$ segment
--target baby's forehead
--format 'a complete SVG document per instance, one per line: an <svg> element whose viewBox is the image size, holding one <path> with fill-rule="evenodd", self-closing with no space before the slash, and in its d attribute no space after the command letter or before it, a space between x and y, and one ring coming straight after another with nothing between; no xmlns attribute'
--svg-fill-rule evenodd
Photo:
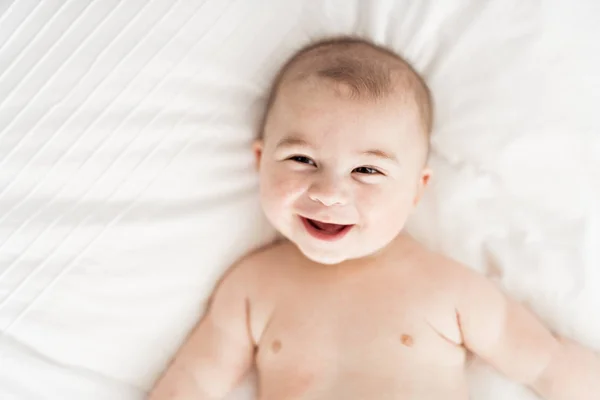
<svg viewBox="0 0 600 400"><path fill-rule="evenodd" d="M416 134L420 137L425 137L422 127L418 108L414 102L406 95L391 93L387 96L378 98L353 96L352 88L343 83L325 80L321 78L313 77L300 81L290 82L283 86L272 108L267 130L271 134L275 131L284 132L290 130L315 132L323 134L329 131L345 130L349 132L361 132L365 136L372 136L377 132L386 131L391 127L395 137L404 134Z"/></svg>
<svg viewBox="0 0 600 400"><path fill-rule="evenodd" d="M276 141L284 139L284 143L298 145L304 140L317 147L336 146L343 150L354 146L379 148L390 144L394 148L424 142L419 113L414 105L409 104L401 98L391 95L384 98L354 98L346 93L338 93L341 83L315 80L323 78L313 78L289 83L283 87L273 107L267 130L268 136ZM330 140L331 133L336 139ZM288 141L289 136L295 140Z"/></svg>

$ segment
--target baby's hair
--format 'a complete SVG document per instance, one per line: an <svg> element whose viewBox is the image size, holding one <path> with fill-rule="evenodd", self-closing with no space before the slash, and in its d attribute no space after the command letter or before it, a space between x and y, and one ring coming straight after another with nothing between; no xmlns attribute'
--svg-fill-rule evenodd
<svg viewBox="0 0 600 400"><path fill-rule="evenodd" d="M364 39L350 36L344 36L317 41L301 48L280 69L272 84L260 127L260 135L263 136L267 116L276 98L280 87L287 82L301 80L314 76L327 79L344 84L349 90L352 97L358 98L381 99L391 94L400 87L412 97L420 115L424 130L428 137L431 132L433 123L433 104L432 95L425 81L407 61L393 51Z"/></svg>

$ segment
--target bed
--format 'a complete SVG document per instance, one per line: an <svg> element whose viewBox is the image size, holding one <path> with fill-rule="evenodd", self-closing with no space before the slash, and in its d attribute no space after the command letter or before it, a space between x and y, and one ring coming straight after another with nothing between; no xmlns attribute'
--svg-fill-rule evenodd
<svg viewBox="0 0 600 400"><path fill-rule="evenodd" d="M600 119L596 108L600 101L600 3L593 0L576 1L458 0L444 2L397 0L362 1L332 0L312 1L242 0L152 1L138 0L6 0L0 2L0 398L8 400L65 399L141 400L203 311L216 279L241 255L276 238L259 209L251 146L270 81L284 59L308 41L337 34L362 35L402 53L427 79L435 95L437 113L432 143L433 183L409 225L410 232L431 247L484 273L537 313L553 329L600 351ZM528 390L507 381L477 361L468 369L473 400L536 399ZM229 399L253 399L252 374Z"/></svg>

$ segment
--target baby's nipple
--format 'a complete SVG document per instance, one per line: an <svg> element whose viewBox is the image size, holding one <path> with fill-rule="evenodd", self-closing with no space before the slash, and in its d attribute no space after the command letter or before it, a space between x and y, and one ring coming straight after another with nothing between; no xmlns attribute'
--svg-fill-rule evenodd
<svg viewBox="0 0 600 400"><path fill-rule="evenodd" d="M408 347L412 347L414 343L413 337L407 334L402 334L400 339L402 344Z"/></svg>
<svg viewBox="0 0 600 400"><path fill-rule="evenodd" d="M271 349L273 353L278 353L281 349L282 345L280 340L274 340L271 345Z"/></svg>

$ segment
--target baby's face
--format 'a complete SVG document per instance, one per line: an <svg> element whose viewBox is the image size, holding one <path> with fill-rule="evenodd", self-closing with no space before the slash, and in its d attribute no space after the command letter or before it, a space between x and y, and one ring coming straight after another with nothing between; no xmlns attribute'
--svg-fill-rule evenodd
<svg viewBox="0 0 600 400"><path fill-rule="evenodd" d="M370 255L385 247L399 234L430 176L424 166L426 155L426 141L416 109L405 104L400 94L378 100L352 99L345 92L345 86L318 78L301 81L289 83L282 87L267 119L263 141L257 144L256 151L259 158L260 188L261 202L266 215L275 228L297 245L308 258L323 264L333 264Z"/></svg>

